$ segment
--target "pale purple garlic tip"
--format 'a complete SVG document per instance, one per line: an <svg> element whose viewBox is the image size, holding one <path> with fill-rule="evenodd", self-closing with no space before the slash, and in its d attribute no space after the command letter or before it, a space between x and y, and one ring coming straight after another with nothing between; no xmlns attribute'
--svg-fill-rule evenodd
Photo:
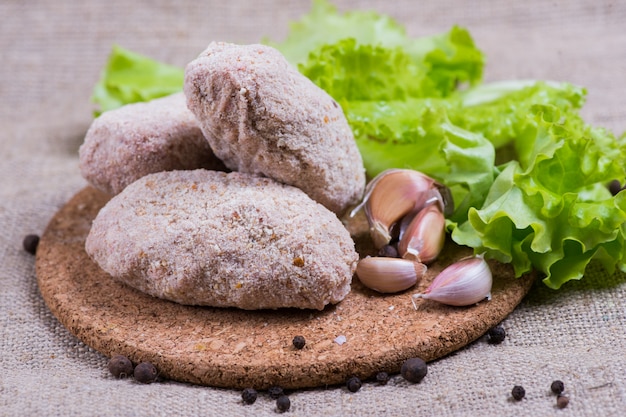
<svg viewBox="0 0 626 417"><path fill-rule="evenodd" d="M468 306L479 302L486 298L491 300L491 291L493 279L491 270L481 254L473 257L463 259L452 264L439 273L428 288L422 293L412 295L413 308L417 308L414 300L421 298L433 300L445 304L453 306Z"/></svg>

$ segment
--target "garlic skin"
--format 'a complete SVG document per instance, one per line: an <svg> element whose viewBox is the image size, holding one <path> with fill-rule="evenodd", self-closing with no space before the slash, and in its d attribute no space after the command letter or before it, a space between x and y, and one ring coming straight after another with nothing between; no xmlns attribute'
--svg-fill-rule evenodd
<svg viewBox="0 0 626 417"><path fill-rule="evenodd" d="M394 293L403 291L414 286L417 282L425 273L427 269L426 265L409 260L397 258L375 257L367 257L362 259L357 263L356 274L363 285L380 293Z"/></svg>
<svg viewBox="0 0 626 417"><path fill-rule="evenodd" d="M402 233L398 246L398 252L401 257L423 263L428 264L435 260L443 248L445 243L445 218L438 204L429 204L417 214Z"/></svg>
<svg viewBox="0 0 626 417"><path fill-rule="evenodd" d="M433 197L433 190L437 190L436 181L418 171L407 169L390 169L380 173L366 186L364 201L351 212L352 217L363 206L370 226L370 233L375 246L378 250L391 241L390 228L407 214L420 210L428 200Z"/></svg>
<svg viewBox="0 0 626 417"><path fill-rule="evenodd" d="M454 263L446 268L436 277L428 288L423 293L413 295L412 299L415 308L415 299L421 298L430 299L445 304L453 306L468 306L479 302L485 298L491 299L491 291L493 279L489 266L481 255L473 257L466 258Z"/></svg>

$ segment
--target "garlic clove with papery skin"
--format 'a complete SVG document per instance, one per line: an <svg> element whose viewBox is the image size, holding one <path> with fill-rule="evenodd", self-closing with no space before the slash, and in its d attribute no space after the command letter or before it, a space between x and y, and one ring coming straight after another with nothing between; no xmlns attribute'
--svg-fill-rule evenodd
<svg viewBox="0 0 626 417"><path fill-rule="evenodd" d="M443 248L445 241L445 218L438 204L429 204L420 211L412 220L406 229L401 233L401 237L398 246L398 251L400 256L405 259L409 259L428 264L435 260Z"/></svg>
<svg viewBox="0 0 626 417"><path fill-rule="evenodd" d="M463 259L454 263L447 267L437 275L429 287L423 293L413 295L412 300L415 306L415 299L421 298L430 299L445 304L453 306L467 306L477 303L486 298L490 299L493 279L489 266L482 255L472 257Z"/></svg>
<svg viewBox="0 0 626 417"><path fill-rule="evenodd" d="M379 249L391 241L390 229L395 223L400 221L407 214L416 212L424 207L425 203L430 200L436 195L441 200L442 208L446 203L442 194L438 190L443 187L433 179L418 171L407 169L390 169L380 173L366 186L364 201L352 211L351 216L363 207L365 211L370 227L370 234L376 248Z"/></svg>
<svg viewBox="0 0 626 417"><path fill-rule="evenodd" d="M426 265L414 261L397 258L375 257L367 257L362 259L357 263L356 274L362 284L369 288L381 293L394 293L403 291L410 288L415 285L420 278L424 275L427 269Z"/></svg>
<svg viewBox="0 0 626 417"><path fill-rule="evenodd" d="M401 240L405 232L408 228L410 224L415 218L422 210L430 205L436 205L443 214L445 206L444 198L441 193L439 189L433 188L428 190L426 195L426 199L421 207L417 207L417 208L406 215L397 223L392 227L397 229L398 235L398 239ZM445 215L444 218L445 221Z"/></svg>

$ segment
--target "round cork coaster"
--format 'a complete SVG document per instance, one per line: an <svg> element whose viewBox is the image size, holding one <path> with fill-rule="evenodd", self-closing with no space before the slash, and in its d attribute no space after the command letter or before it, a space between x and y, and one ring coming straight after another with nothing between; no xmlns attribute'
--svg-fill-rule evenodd
<svg viewBox="0 0 626 417"><path fill-rule="evenodd" d="M399 294L381 295L362 286L355 277L351 293L340 303L320 311L291 309L260 311L185 306L146 295L114 280L89 259L84 250L84 244L92 221L109 197L88 186L74 196L52 219L42 237L37 251L36 272L40 291L47 305L60 322L85 343L106 355L124 354L134 362L151 361L164 378L204 385L242 389L248 387L263 389L276 385L286 388L302 388L341 384L352 374L366 380L380 371L396 374L405 359L418 356L428 361L440 358L471 343L513 311L531 287L534 277L530 275L515 279L512 269L506 265L490 262L494 278L492 298L469 307L450 307L428 300L419 300L415 309L409 295L424 290L440 270L455 260L472 254L468 249L448 243L437 263L431 265L425 277L414 288ZM347 224L362 256L371 251L366 221L358 215ZM307 344L301 351L293 347L292 341L295 335L303 335Z"/></svg>

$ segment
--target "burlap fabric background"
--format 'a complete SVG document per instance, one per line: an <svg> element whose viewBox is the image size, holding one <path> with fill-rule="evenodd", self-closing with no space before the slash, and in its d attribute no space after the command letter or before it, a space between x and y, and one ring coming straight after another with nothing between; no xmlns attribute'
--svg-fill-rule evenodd
<svg viewBox="0 0 626 417"><path fill-rule="evenodd" d="M50 217L85 184L77 168L77 149L91 120L90 92L114 42L168 63L184 66L212 40L252 43L267 35L279 41L286 34L288 22L310 9L308 1L267 0L189 1L43 1L3 0L0 4L0 340L0 416L276 415L274 402L263 396L252 406L240 405L240 392L168 382L146 385L113 379L106 369L107 359L69 334L48 311L35 284L34 257L21 250L22 237L29 233L42 233ZM428 377L419 385L409 384L397 376L385 387L367 382L356 395L339 386L291 393L292 407L288 415L398 415L450 416L454 415L605 416L626 415L626 275L608 276L601 269L589 268L584 279L555 292L539 284L503 324L509 335L504 343L494 347L482 339L451 356L430 364ZM626 1L461 1L335 1L341 9L372 8L396 17L413 36L442 32L455 23L468 27L487 57L486 79L535 78L569 81L588 87L589 95L584 114L588 121L620 133L626 129ZM553 379L564 380L571 403L566 410L558 410L549 388ZM510 401L510 389L517 384L525 386L528 396L520 403Z"/></svg>

